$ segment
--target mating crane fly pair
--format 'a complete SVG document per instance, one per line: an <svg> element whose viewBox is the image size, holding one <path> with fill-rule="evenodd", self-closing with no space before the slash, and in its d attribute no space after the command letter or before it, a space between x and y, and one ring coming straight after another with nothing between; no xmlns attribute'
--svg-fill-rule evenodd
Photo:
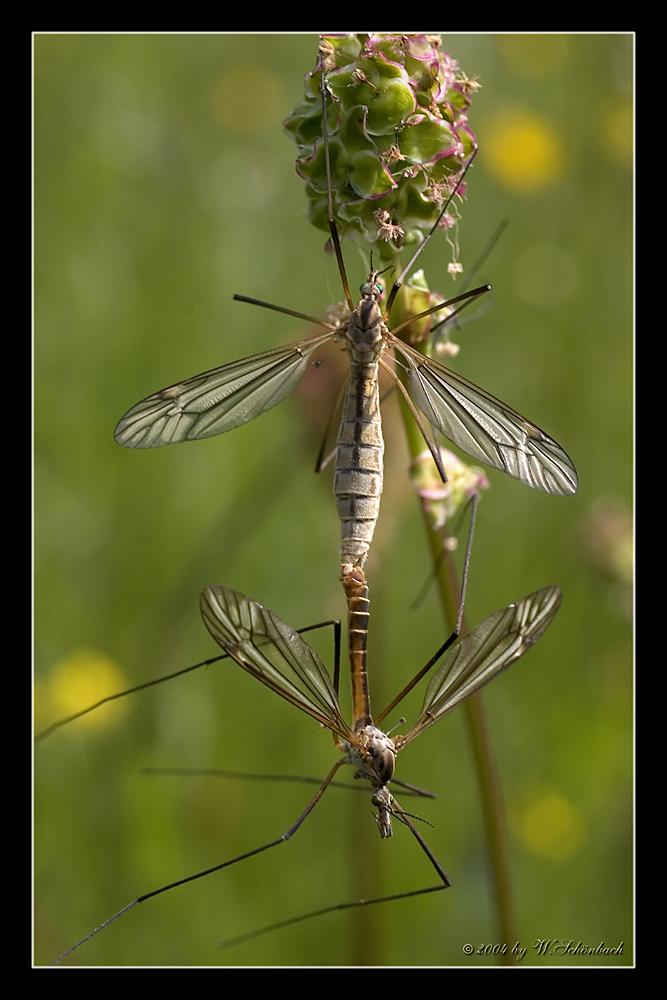
<svg viewBox="0 0 667 1000"><path fill-rule="evenodd" d="M548 586L494 613L460 640L457 629L384 711L372 719L366 671L368 596L363 570L378 515L382 484L383 442L380 419L378 371L384 369L401 390L444 479L440 454L425 426L439 431L476 461L506 473L536 489L560 496L577 492L577 472L565 451L546 433L499 400L398 338L408 324L457 304L467 305L489 289L485 285L412 316L391 331L386 324L406 275L435 232L474 157L473 152L433 226L391 288L383 309L379 271L371 269L356 308L350 294L332 203L326 112L327 91L324 71L321 78L329 226L350 317L338 325L256 299L235 295L235 299L287 314L323 327L323 333L216 368L163 389L133 406L116 425L115 440L125 447L141 449L213 436L239 426L278 404L296 387L316 351L329 343L342 343L349 354L350 371L336 453L334 488L341 524L341 560L347 597L352 695L352 725L344 721L338 700L340 629L338 622L333 680L318 655L303 638L268 609L237 591L216 585L205 588L201 596L202 618L221 649L247 672L331 731L341 755L299 819L281 837L229 860L136 898L67 952L65 956L140 902L239 862L289 840L312 811L342 765L354 766L355 776L370 781L380 836L392 836L392 817L410 829L441 879L437 886L400 895L414 895L450 886L450 879L407 814L389 791L398 752L522 656L547 628L561 604L561 587ZM388 736L379 726L420 679L439 662L426 691L421 714L404 735ZM387 360L392 348L406 384Z"/></svg>
<svg viewBox="0 0 667 1000"><path fill-rule="evenodd" d="M337 325L293 310L237 294L234 299L281 312L323 327L324 333L221 366L168 387L137 403L119 420L114 439L124 447L142 449L210 437L231 430L275 406L291 393L303 376L314 353L326 344L342 342L349 355L350 371L336 453L334 486L341 525L341 564L363 567L377 519L382 488L384 442L382 438L377 370L381 366L398 385L444 478L439 451L427 433L423 418L475 461L500 470L536 489L556 495L574 494L578 487L577 471L568 455L554 439L501 401L404 342L396 335L413 322L462 301L467 305L490 288L485 285L421 312L390 331L387 323L393 304L407 274L435 232L475 155L475 149L432 228L392 287L383 310L380 305L383 289L373 269L361 289L362 298L356 308L351 298L332 203L327 131L325 74L321 78L329 225L350 317ZM406 372L407 388L385 358L391 348Z"/></svg>

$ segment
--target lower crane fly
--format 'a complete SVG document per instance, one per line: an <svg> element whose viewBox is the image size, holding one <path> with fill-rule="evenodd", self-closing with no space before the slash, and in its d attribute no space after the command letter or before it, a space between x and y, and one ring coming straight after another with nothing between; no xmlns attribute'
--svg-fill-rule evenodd
<svg viewBox="0 0 667 1000"><path fill-rule="evenodd" d="M114 432L115 441L126 448L143 449L215 436L250 421L286 398L303 378L314 352L328 344L342 343L349 356L350 370L337 448L334 486L342 528L341 552L343 565L363 566L377 519L382 485L384 443L381 428L377 371L382 368L400 389L445 480L438 449L429 436L424 420L476 461L499 470L535 489L559 496L576 493L579 479L573 463L562 447L545 432L489 393L408 345L397 336L408 324L462 302L448 317L489 290L490 285L474 289L417 314L390 331L386 323L404 279L435 232L475 155L476 148L452 183L452 190L433 226L391 288L384 307L380 305L384 292L379 271L371 268L356 307L351 296L333 209L326 107L329 93L322 64L314 72L319 72L323 114L323 142L327 174L328 222L349 315L343 322L332 323L278 305L236 294L233 299L290 315L323 328L324 333L218 367L168 387L141 400L124 414ZM405 370L406 386L386 359L393 348L396 363ZM460 141L456 156L465 157L464 144Z"/></svg>
<svg viewBox="0 0 667 1000"><path fill-rule="evenodd" d="M254 856L289 840L308 817L343 764L353 766L357 778L369 781L377 825L382 839L392 836L392 818L407 826L430 860L441 882L437 886L400 895L415 895L449 887L452 882L410 818L390 791L398 753L424 732L521 657L545 631L558 611L562 598L561 587L553 585L541 589L490 615L462 639L453 633L399 695L372 721L364 658L350 655L353 698L353 726L344 721L338 698L340 637L337 641L333 681L319 656L296 631L261 604L234 590L217 585L206 587L201 594L201 612L208 630L227 655L258 680L331 731L337 748L342 752L306 809L284 834L241 855L137 897L59 957L55 965L139 903ZM420 715L404 735L388 736L378 725L437 662L441 660L427 687ZM363 615L367 592L361 571L355 606L358 613ZM364 903L385 901L395 897L379 897Z"/></svg>

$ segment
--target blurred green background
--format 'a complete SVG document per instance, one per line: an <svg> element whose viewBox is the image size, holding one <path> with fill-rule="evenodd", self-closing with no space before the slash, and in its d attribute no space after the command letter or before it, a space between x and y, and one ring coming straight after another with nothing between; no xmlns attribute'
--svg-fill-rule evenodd
<svg viewBox="0 0 667 1000"><path fill-rule="evenodd" d="M281 129L318 54L315 35L79 35L35 36L35 644L37 729L68 713L73 687L85 704L104 694L98 675L116 691L216 655L197 610L200 587L215 582L246 592L296 627L344 614L331 471L312 472L328 407L318 378L333 362L306 376L305 387L271 413L223 437L147 453L123 450L112 441L116 420L138 399L174 381L314 332L292 318L231 301L235 291L317 315L342 297L334 260L323 255L324 235L309 227L292 145ZM494 472L480 507L466 611L471 623L546 583L562 583L565 595L559 616L534 651L483 694L508 813L523 965L625 965L633 962L631 525L633 341L633 38L628 35L443 35L444 47L481 86L469 115L480 146L460 224L461 260L469 267L504 217L510 225L477 279L494 285L491 307L462 333L457 369L549 431L574 458L582 483L577 497L547 497ZM136 695L112 714L72 724L35 750L35 962L50 961L136 896L250 849L286 831L310 800L309 786L141 774L143 767L215 767L238 771L325 776L336 756L329 733L228 662ZM474 771L461 713L455 713L400 755L397 776L437 792L437 799L402 803L431 824L421 830L455 884L448 892L320 917L223 952L217 942L293 915L346 900L435 884L433 869L406 829L381 842L367 796L332 788L289 844L138 906L71 957L80 965L491 965L498 959L462 951L498 943ZM406 477L407 451L395 399L384 405L387 471L381 517L367 571L372 602L370 668L372 702L379 711L442 642L445 632L434 591L415 612L409 609L430 570L418 504ZM538 956L533 942L542 939L624 948L618 957ZM446 241L433 240L422 260L432 286L454 295ZM365 279L365 265L349 243L345 248L352 288ZM420 708L419 694L401 707L410 722ZM330 637L312 640L330 665Z"/></svg>

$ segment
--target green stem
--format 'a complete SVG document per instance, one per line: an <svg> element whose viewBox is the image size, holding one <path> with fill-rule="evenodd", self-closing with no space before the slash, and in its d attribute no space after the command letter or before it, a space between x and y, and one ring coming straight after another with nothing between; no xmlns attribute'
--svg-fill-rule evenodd
<svg viewBox="0 0 667 1000"><path fill-rule="evenodd" d="M492 749L481 694L476 694L467 700L463 707L475 764L489 856L495 892L496 915L500 940L509 946L502 958L503 965L515 965L515 960L511 949L517 940L516 921L514 910L507 827L499 777ZM446 627L450 631L456 622L459 603L459 588L456 571L450 551L444 548L441 531L434 530L424 514L427 537L432 556ZM411 455L414 459L423 452L426 446L405 401L401 395L401 406ZM468 632L464 615L461 631L462 636Z"/></svg>

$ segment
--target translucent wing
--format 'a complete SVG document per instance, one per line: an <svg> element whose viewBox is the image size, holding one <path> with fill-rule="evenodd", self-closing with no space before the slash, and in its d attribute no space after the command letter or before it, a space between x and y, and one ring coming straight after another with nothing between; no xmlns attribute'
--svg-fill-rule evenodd
<svg viewBox="0 0 667 1000"><path fill-rule="evenodd" d="M401 749L422 732L464 701L522 656L537 640L552 621L561 603L562 591L559 586L548 586L491 615L451 648L434 675L427 689L421 714L406 735L395 737L396 749Z"/></svg>
<svg viewBox="0 0 667 1000"><path fill-rule="evenodd" d="M268 687L345 739L354 739L352 732L341 716L337 695L324 665L314 650L292 629L269 610L239 592L218 585L206 587L202 592L200 602L202 616L210 633L223 649L242 667Z"/></svg>
<svg viewBox="0 0 667 1000"><path fill-rule="evenodd" d="M265 352L209 371L162 390L137 403L121 418L114 432L116 442L128 448L148 448L213 436L230 430L250 420L279 403L294 389L305 373L311 355L324 343L332 338L331 331L316 337Z"/></svg>
<svg viewBox="0 0 667 1000"><path fill-rule="evenodd" d="M578 475L570 458L556 441L504 403L437 362L422 355L392 335L387 340L406 360L411 395L417 406L435 427L473 459L502 471L534 488L554 495L566 495L577 493Z"/></svg>

